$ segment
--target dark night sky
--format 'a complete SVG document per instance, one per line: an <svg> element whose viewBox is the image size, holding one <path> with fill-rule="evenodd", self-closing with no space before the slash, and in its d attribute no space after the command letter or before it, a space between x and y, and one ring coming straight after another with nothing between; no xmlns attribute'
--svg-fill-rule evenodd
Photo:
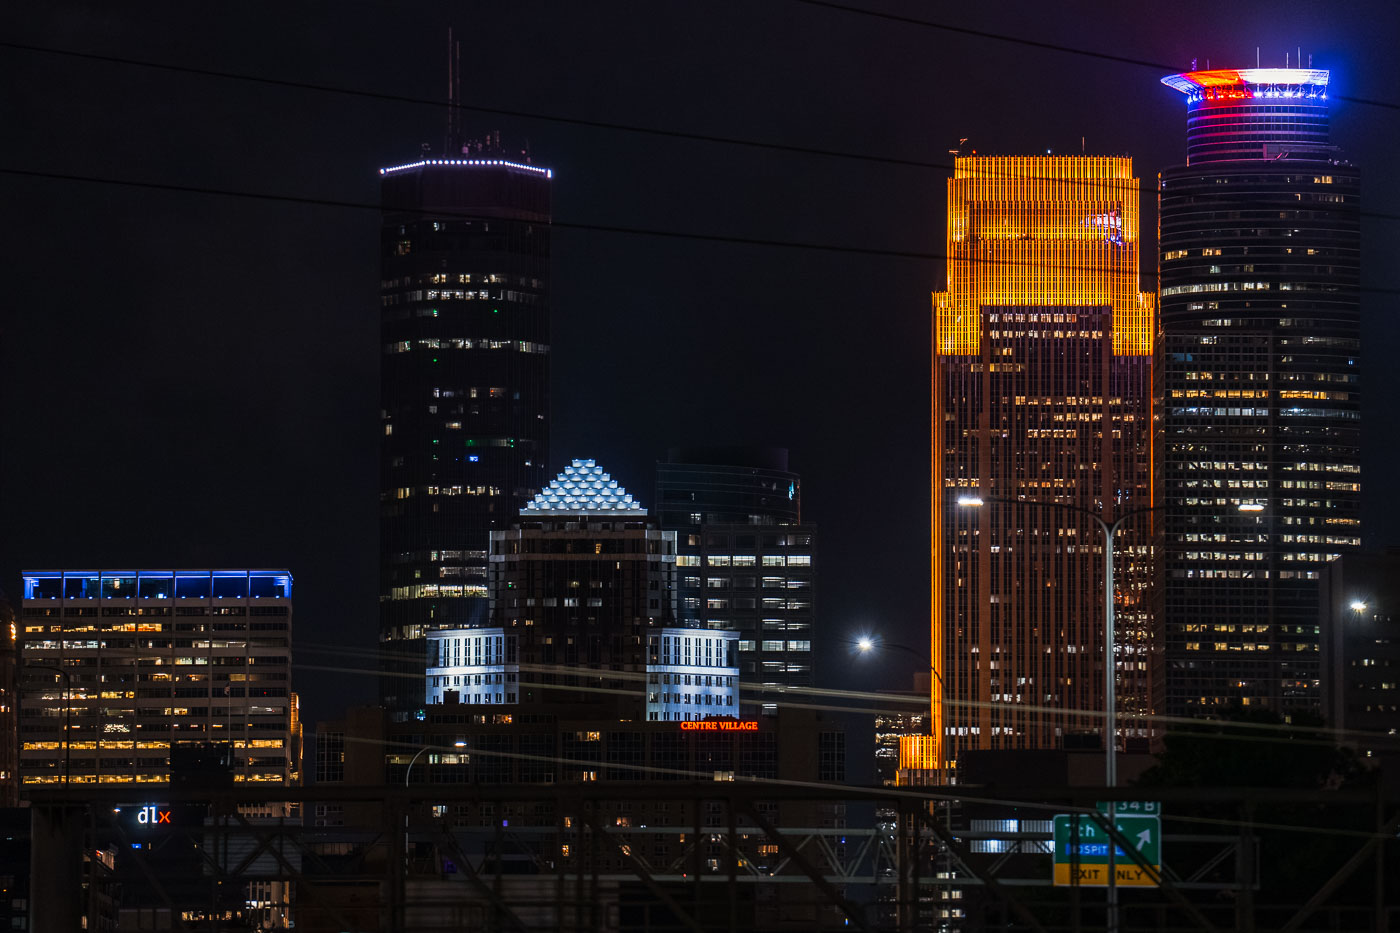
<svg viewBox="0 0 1400 933"><path fill-rule="evenodd" d="M0 342L4 426L0 585L15 598L22 567L287 566L296 576L298 661L337 664L306 649L331 642L367 649L376 641L377 225L375 212L0 176L5 293ZM655 3L17 4L0 13L0 40L426 98L445 96L444 33L451 22L461 34L467 103L937 162L964 135L983 153L1044 152L1130 153L1150 192L1157 169L1184 160L1184 101L1157 81L1163 71L880 20L784 0ZM818 673L822 685L862 689L906 683L913 658L888 657L891 673L845 663L847 638L865 628L913 646L926 646L930 295L944 284L941 262L561 230L554 237L554 468L572 456L593 456L650 505L653 461L672 443L785 444L804 479L805 517L823 526ZM373 203L379 166L402 161L443 136L440 109L0 49L0 167ZM537 162L554 168L557 220L929 252L943 251L946 172L468 114L466 128L529 141ZM878 9L1187 68L1194 57L1218 67L1276 64L1300 44L1344 96L1400 101L1400 6L1392 3L995 3L948 5L859 0ZM1400 497L1381 486L1400 434L1399 374L1382 356L1400 334L1395 295L1365 296L1367 545L1400 544ZM1400 214L1400 182L1389 164L1400 149L1400 111L1335 100L1332 139L1363 167L1367 210ZM1400 221L1365 221L1365 287L1400 288ZM331 716L343 700L370 697L372 680L299 670L308 717ZM1143 240L1150 273L1156 244Z"/></svg>

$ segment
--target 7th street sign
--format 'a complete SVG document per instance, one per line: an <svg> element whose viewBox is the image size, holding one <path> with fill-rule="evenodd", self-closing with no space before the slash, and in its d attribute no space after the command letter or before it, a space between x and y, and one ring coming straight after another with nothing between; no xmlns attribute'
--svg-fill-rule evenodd
<svg viewBox="0 0 1400 933"><path fill-rule="evenodd" d="M1082 815L1055 815L1054 820L1054 885L1069 885L1074 882L1076 868L1074 864L1074 825L1078 823L1077 883L1082 886L1107 886L1110 838L1105 830L1090 817ZM1116 828L1160 877L1161 841L1160 817L1117 814L1115 821ZM1139 866L1122 848L1117 848L1114 857L1114 872L1118 886L1156 886L1159 880Z"/></svg>

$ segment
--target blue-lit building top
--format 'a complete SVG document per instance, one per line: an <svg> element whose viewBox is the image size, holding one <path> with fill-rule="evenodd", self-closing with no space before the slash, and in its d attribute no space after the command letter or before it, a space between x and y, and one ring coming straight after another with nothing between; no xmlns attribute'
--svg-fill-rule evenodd
<svg viewBox="0 0 1400 933"><path fill-rule="evenodd" d="M292 575L288 570L270 569L266 570L43 570L23 571L24 599L158 599L290 599L292 595Z"/></svg>
<svg viewBox="0 0 1400 933"><path fill-rule="evenodd" d="M300 769L300 733L291 673L292 575L285 569L226 569L34 570L22 572L23 596L17 627L18 662L22 675L19 699L25 718L19 749L21 787L61 784L162 784L170 780L172 761L181 748L213 742L232 750L233 782L284 784L297 782Z"/></svg>

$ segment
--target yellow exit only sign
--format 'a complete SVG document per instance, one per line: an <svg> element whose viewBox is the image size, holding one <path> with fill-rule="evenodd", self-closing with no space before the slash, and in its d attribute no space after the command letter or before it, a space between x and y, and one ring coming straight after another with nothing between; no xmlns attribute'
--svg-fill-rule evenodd
<svg viewBox="0 0 1400 933"><path fill-rule="evenodd" d="M1115 865L1116 882L1117 886L1158 886L1158 878L1131 862L1126 865L1119 863ZM1078 883L1083 886L1093 886L1106 887L1108 883L1107 865L1080 864L1078 868ZM1055 864L1054 869L1054 885L1070 885L1074 883L1071 873L1071 866L1067 864ZM1161 867L1155 867L1159 872Z"/></svg>

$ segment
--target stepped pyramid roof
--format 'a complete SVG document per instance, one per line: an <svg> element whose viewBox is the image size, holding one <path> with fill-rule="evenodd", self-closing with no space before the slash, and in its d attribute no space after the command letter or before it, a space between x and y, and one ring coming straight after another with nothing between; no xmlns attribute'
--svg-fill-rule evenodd
<svg viewBox="0 0 1400 933"><path fill-rule="evenodd" d="M636 517L645 516L648 512L592 459L584 460L575 459L543 490L521 510L521 516L536 516L613 514Z"/></svg>

